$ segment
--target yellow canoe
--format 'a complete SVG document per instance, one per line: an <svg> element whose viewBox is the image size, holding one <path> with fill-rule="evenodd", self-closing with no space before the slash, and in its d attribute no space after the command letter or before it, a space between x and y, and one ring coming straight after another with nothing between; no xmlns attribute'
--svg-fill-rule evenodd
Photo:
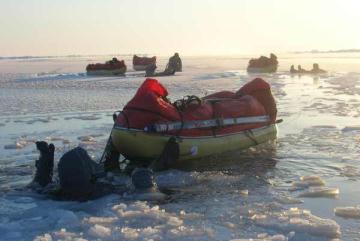
<svg viewBox="0 0 360 241"><path fill-rule="evenodd" d="M277 138L277 128L276 124L272 124L272 125L241 132L223 135L200 137L176 137L179 144L180 152L179 161L186 160L196 159L225 152L239 150L248 148L252 146L266 142ZM171 136L157 133L151 133L136 129L129 129L119 126L115 126L112 131L111 136L113 144L118 151L127 158L131 160L153 160L159 158L163 150L165 145Z"/></svg>

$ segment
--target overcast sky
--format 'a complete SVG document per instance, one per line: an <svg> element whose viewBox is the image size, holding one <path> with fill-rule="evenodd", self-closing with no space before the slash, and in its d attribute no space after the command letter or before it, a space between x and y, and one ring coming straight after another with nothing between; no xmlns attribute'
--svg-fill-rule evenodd
<svg viewBox="0 0 360 241"><path fill-rule="evenodd" d="M149 53L168 55L176 51L184 55L231 54L247 54L252 53L285 52L297 50L360 48L360 0L354 0L190 0L8 0L0 0L0 56L33 55L103 54L114 53Z"/></svg>

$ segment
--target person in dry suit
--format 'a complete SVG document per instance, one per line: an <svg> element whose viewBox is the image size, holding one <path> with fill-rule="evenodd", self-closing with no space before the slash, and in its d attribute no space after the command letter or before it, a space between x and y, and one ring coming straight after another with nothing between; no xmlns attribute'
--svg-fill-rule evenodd
<svg viewBox="0 0 360 241"><path fill-rule="evenodd" d="M42 194L47 194L50 198L58 200L66 200L85 201L91 199L95 199L113 193L123 194L129 189L125 186L120 187L106 180L107 172L119 171L119 154L112 149L107 147L105 151L105 159L104 163L100 164L91 159L86 150L80 147L77 147L65 153L60 159L58 163L58 181L53 180L53 174L55 146L42 141L36 143L37 149L40 153L39 159L35 161L36 172L33 180L29 187ZM147 167L141 166L134 167L129 170L131 178L131 182L136 191L145 192L154 191L158 191L154 179L154 171L163 170L169 166L167 165L179 157L179 148L174 139L170 139L166 145L162 154L159 158L155 160Z"/></svg>
<svg viewBox="0 0 360 241"><path fill-rule="evenodd" d="M53 180L54 155L55 147L53 144L49 144L43 141L38 141L36 144L37 149L40 153L39 159L35 161L36 170L33 181L29 186L40 193L45 194L56 200L70 200L85 201L85 200L97 198L115 191L113 186L109 185L105 182L99 182L98 180L106 175L101 165L92 160L86 151L82 147L77 147L64 154L60 159L58 163L58 180Z"/></svg>
<svg viewBox="0 0 360 241"><path fill-rule="evenodd" d="M170 76L175 74L176 70L173 68L168 66L163 72L160 72L156 73L155 71L157 67L155 64L151 64L147 66L145 70L146 71L145 76L146 77L151 77L166 76Z"/></svg>
<svg viewBox="0 0 360 241"><path fill-rule="evenodd" d="M326 71L322 69L319 68L319 64L315 63L314 62L312 70L308 71L313 74L317 74L326 73Z"/></svg>
<svg viewBox="0 0 360 241"><path fill-rule="evenodd" d="M180 58L178 53L176 53L171 57L170 56L169 61L165 70L165 72L168 68L170 72L172 70L173 70L177 72L182 72L182 63L181 58Z"/></svg>

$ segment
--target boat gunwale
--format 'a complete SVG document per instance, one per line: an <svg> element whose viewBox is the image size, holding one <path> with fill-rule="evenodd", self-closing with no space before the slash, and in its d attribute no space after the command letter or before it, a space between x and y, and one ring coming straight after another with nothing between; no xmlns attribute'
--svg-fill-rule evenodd
<svg viewBox="0 0 360 241"><path fill-rule="evenodd" d="M271 124L262 127L250 129L245 130L233 133L224 134L220 135L204 136L181 136L166 134L161 134L154 132L147 132L141 129L128 128L119 126L118 125L114 125L113 129L129 132L139 132L148 135L150 135L158 137L170 137L175 136L182 139L205 139L216 138L227 137L229 136L242 134L248 131L253 131L257 132L271 127L274 126L274 129L275 127L277 132L277 125L275 124Z"/></svg>

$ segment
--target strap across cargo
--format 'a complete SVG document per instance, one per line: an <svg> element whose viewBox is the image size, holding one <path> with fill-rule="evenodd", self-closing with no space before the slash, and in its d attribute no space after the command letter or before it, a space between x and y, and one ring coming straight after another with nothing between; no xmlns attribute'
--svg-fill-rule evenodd
<svg viewBox="0 0 360 241"><path fill-rule="evenodd" d="M186 121L182 122L175 122L160 124L154 124L147 127L146 126L144 130L148 132L166 132L175 130L188 129L208 128L213 127L221 127L225 126L242 124L246 124L265 123L271 121L268 115L264 115L262 116L245 117L233 118L225 118L227 119L220 118L205 120Z"/></svg>

